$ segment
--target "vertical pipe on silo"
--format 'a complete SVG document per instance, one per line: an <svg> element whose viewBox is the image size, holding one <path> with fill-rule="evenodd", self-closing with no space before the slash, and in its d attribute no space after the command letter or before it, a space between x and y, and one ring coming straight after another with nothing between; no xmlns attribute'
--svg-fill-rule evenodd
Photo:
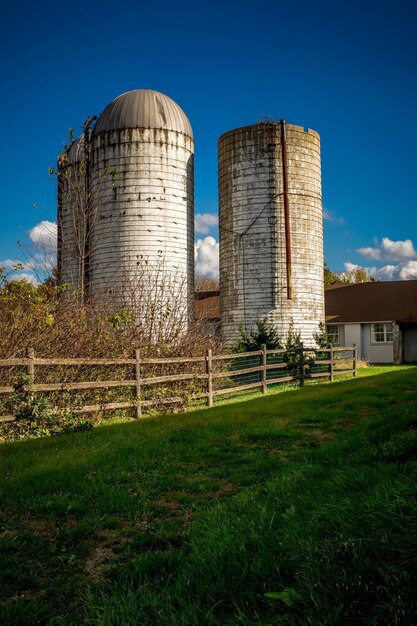
<svg viewBox="0 0 417 626"><path fill-rule="evenodd" d="M284 213L285 236L286 258L287 297L288 300L292 300L292 274L291 251L291 237L290 224L289 203L288 180L287 157L286 132L286 125L285 120L281 120L280 124L281 128L281 139L282 161L283 183Z"/></svg>

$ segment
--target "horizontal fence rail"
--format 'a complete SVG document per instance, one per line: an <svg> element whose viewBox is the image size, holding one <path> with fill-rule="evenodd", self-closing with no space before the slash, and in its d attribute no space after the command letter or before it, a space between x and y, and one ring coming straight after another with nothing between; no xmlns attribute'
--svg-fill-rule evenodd
<svg viewBox="0 0 417 626"><path fill-rule="evenodd" d="M268 386L296 381L302 387L307 380L328 379L333 382L337 376L349 374L356 378L357 372L357 346L311 349L301 345L291 350L280 349L272 350L263 346L260 351L213 355L211 349L207 349L205 356L165 358L141 358L139 350L135 350L134 358L116 359L54 358L36 357L33 349L29 349L25 358L0 359L0 373L6 368L21 370L14 374L14 380L0 386L0 397L12 398L16 391L16 383L19 375L26 374L32 382L30 393L69 392L112 389L120 393L125 389L130 390L131 399L122 401L85 403L70 409L75 413L95 413L118 410L134 409L136 418L141 418L143 407L173 405L184 402L184 394L193 400L204 399L208 406L213 406L215 397L258 388L265 394ZM38 382L38 372L62 367L66 372L72 368L107 368L113 366L126 367L132 377L111 379ZM16 421L16 415L0 415L0 422ZM175 389L177 383L194 384L196 388ZM164 368L180 369L185 366L187 370L161 374ZM2 374L0 381L5 382Z"/></svg>

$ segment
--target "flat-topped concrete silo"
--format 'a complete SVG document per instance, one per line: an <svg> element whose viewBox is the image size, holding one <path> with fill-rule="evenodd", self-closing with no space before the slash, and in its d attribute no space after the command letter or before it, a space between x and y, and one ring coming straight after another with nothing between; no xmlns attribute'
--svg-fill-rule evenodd
<svg viewBox="0 0 417 626"><path fill-rule="evenodd" d="M275 327L284 342L290 330L301 334L301 340L307 345L314 343L314 336L324 318L323 249L320 143L319 133L294 125L288 125L283 121L261 123L227 132L219 138L219 198L221 327L224 340L231 345L238 337L241 326L247 331L254 328L257 320L265 319Z"/></svg>

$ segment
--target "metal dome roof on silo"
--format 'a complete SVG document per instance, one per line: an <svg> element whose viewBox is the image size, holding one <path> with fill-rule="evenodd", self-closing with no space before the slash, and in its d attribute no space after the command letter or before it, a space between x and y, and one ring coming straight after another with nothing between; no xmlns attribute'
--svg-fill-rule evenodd
<svg viewBox="0 0 417 626"><path fill-rule="evenodd" d="M84 145L85 139L83 134L73 141L68 150L68 162L73 164L74 163L79 163L83 160L84 156Z"/></svg>
<svg viewBox="0 0 417 626"><path fill-rule="evenodd" d="M95 126L94 133L105 132L118 129L137 128L153 128L177 131L193 138L193 134L190 122L185 114L176 102L167 96L159 92L146 89L139 89L124 93L119 96L108 105L100 116Z"/></svg>

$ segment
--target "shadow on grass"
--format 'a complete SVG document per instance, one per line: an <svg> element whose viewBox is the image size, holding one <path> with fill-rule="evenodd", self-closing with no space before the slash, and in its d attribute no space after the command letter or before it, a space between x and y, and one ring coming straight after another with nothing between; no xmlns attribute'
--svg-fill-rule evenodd
<svg viewBox="0 0 417 626"><path fill-rule="evenodd" d="M3 445L0 461L2 510L0 517L0 595L3 600L2 624L100 624L107 625L142 624L206 626L245 624L410 624L415 607L414 583L417 572L415 555L417 419L417 368L407 367L331 384L316 385L175 415L165 415L136 422L106 425L91 431ZM286 592L292 604L264 598L266 592Z"/></svg>
<svg viewBox="0 0 417 626"><path fill-rule="evenodd" d="M140 433L152 435L161 429L169 431L188 426L222 421L228 418L237 420L245 414L245 418L264 417L273 417L276 412L283 412L287 415L293 415L295 409L304 411L308 402L310 407L325 412L336 405L340 407L363 408L365 404L372 406L379 403L384 397L390 396L390 402L412 402L417 391L415 381L417 373L417 366L367 368L358 378L308 384L304 388L286 389L273 389L263 396L260 392L255 397L241 398L237 395L229 402L219 404L213 407L193 408L183 413L164 413L139 420L100 424L93 431L85 433L73 433L24 441L4 442L1 446L2 452L26 447L34 451L39 447L55 449L72 441L89 441L98 438L124 434L128 437L132 433ZM403 398L391 397L396 392L401 392L405 394ZM387 371L377 372L382 369Z"/></svg>

